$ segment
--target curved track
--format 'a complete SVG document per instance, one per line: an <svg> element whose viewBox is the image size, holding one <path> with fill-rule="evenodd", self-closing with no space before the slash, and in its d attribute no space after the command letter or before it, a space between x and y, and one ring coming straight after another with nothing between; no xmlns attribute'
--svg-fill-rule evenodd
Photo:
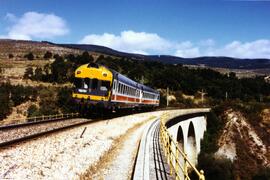
<svg viewBox="0 0 270 180"><path fill-rule="evenodd" d="M149 124L144 133L142 138L138 152L136 161L134 166L133 179L143 179L147 180L152 179L162 179L169 180L174 179L170 174L169 168L166 162L166 159L163 154L164 154L160 143L159 134L160 125L159 123L159 119L158 119L153 122Z"/></svg>

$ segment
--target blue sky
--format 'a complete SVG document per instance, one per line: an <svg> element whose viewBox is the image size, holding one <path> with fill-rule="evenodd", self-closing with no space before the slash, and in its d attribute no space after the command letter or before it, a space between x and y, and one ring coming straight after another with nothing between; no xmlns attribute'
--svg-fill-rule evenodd
<svg viewBox="0 0 270 180"><path fill-rule="evenodd" d="M64 1L57 0L51 1L21 0L0 0L0 38L43 40L62 43L76 43L95 44L107 46L115 49L123 51L147 54L167 54L185 57L191 57L211 55L216 56L229 56L247 58L270 58L270 1L223 1L205 0L199 1L169 0L103 0L83 1L79 0L75 1L68 0Z"/></svg>

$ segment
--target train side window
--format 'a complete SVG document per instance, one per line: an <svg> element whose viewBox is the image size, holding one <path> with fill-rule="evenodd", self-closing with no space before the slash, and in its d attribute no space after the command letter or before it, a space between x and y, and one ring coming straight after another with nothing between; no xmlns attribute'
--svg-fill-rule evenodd
<svg viewBox="0 0 270 180"><path fill-rule="evenodd" d="M121 95L122 91L122 84L119 84L119 92Z"/></svg>
<svg viewBox="0 0 270 180"><path fill-rule="evenodd" d="M115 90L115 82L114 80L112 90Z"/></svg>
<svg viewBox="0 0 270 180"><path fill-rule="evenodd" d="M121 88L121 84L119 82L118 85L118 89L117 87L118 91L116 92L120 93Z"/></svg>
<svg viewBox="0 0 270 180"><path fill-rule="evenodd" d="M98 88L98 79L93 79L92 81L92 85L91 89L95 89L94 90Z"/></svg>
<svg viewBox="0 0 270 180"><path fill-rule="evenodd" d="M118 93L121 93L121 84L119 82L118 87Z"/></svg>

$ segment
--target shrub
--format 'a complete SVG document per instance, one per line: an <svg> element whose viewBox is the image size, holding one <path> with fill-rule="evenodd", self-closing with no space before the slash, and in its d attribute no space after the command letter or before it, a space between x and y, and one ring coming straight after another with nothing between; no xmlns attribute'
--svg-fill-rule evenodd
<svg viewBox="0 0 270 180"><path fill-rule="evenodd" d="M216 158L215 159L214 154L200 154L198 158L198 163L199 161L198 168L199 169L203 169L204 171L205 178L208 180L228 180L233 179L233 174L232 167L233 167L232 163L229 159L223 158Z"/></svg>
<svg viewBox="0 0 270 180"><path fill-rule="evenodd" d="M15 56L12 54L10 54L8 55L9 59L11 59Z"/></svg>
<svg viewBox="0 0 270 180"><path fill-rule="evenodd" d="M252 177L252 180L269 180L270 178L270 168L267 168L260 170L257 174Z"/></svg>
<svg viewBox="0 0 270 180"><path fill-rule="evenodd" d="M26 58L29 60L34 60L34 56L32 52L30 52L23 57Z"/></svg>
<svg viewBox="0 0 270 180"><path fill-rule="evenodd" d="M28 109L27 112L27 116L30 117L38 116L39 115L38 108L36 105L32 104Z"/></svg>
<svg viewBox="0 0 270 180"><path fill-rule="evenodd" d="M53 55L52 54L50 51L47 51L44 55L44 59L48 59L52 58Z"/></svg>

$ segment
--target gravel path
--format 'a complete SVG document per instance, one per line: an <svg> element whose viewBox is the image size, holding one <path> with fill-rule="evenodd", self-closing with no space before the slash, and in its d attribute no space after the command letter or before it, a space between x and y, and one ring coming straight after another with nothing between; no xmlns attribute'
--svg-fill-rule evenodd
<svg viewBox="0 0 270 180"><path fill-rule="evenodd" d="M78 179L92 166L98 163L101 158L109 151L117 140L135 126L161 115L161 112L153 112L151 113L145 113L133 115L97 122L93 124L85 125L49 135L38 138L35 140L12 146L4 149L0 149L0 160L1 164L0 169L0 179ZM132 145L137 143L137 137L141 134L137 131L137 135L134 130L136 138L131 138L132 143L126 146L137 149L137 147ZM82 138L80 136L85 127L87 128ZM128 153L125 157L130 157Z"/></svg>
<svg viewBox="0 0 270 180"><path fill-rule="evenodd" d="M38 133L43 132L44 132L62 127L78 123L86 121L86 119L71 119L67 120L64 120L52 122L37 124L32 124L32 125L15 128L10 129L0 130L0 143L23 137Z"/></svg>

